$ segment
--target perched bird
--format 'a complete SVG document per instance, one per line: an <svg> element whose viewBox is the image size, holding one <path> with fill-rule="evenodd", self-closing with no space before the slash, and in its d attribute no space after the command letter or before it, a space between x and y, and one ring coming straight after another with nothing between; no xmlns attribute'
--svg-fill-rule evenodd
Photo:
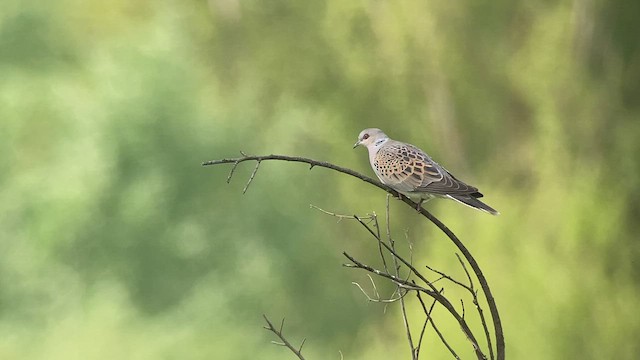
<svg viewBox="0 0 640 360"><path fill-rule="evenodd" d="M500 213L479 200L483 195L474 187L466 184L456 178L444 168L431 159L424 151L412 145L390 139L384 132L376 128L371 128L361 131L353 148L362 145L368 149L370 163L376 175L382 183L418 202L418 210L423 201L436 197L443 197L451 199L476 209L495 215Z"/></svg>

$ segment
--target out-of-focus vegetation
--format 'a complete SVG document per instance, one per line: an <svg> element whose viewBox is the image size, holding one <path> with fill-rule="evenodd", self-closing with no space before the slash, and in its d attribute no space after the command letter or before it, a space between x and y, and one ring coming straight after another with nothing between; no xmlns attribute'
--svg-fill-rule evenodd
<svg viewBox="0 0 640 360"><path fill-rule="evenodd" d="M393 137L419 145L459 177L481 188L488 203L503 213L495 218L442 199L426 205L464 240L482 266L497 299L506 335L507 357L513 359L637 359L640 355L640 240L640 29L638 0L616 1L310 1L30 1L4 0L0 14L0 359L282 359L292 355L270 344L271 336L262 329L261 313L287 318L286 332L293 341L307 336L306 353L309 359L339 358L338 349L349 359L397 359L408 353L398 309L369 303L350 281L364 281L364 275L342 268L342 250L372 260L376 250L361 228L309 209L309 203L340 213L384 212L384 193L352 178L295 164L264 163L246 196L240 195L252 165L240 166L230 186L225 183L228 168L200 168L200 161L237 155L239 151L309 156L371 174L364 150L350 150L361 128L380 127ZM450 243L409 208L395 201L392 205L393 231L400 239L406 231L415 248L415 260L461 275ZM472 353L456 326L442 318L440 325L464 359ZM426 353L433 359L450 356L430 332Z"/></svg>

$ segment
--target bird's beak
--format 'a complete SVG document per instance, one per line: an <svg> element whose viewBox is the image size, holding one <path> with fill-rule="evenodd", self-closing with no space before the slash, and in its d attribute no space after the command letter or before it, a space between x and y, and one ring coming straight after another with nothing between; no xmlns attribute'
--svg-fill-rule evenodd
<svg viewBox="0 0 640 360"><path fill-rule="evenodd" d="M361 141L357 141L354 145L353 147L354 149L361 144Z"/></svg>

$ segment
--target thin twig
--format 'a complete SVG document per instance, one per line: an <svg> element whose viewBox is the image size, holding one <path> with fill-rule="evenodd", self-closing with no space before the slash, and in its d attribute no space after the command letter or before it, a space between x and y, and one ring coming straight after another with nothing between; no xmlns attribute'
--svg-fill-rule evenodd
<svg viewBox="0 0 640 360"><path fill-rule="evenodd" d="M382 240L379 236L371 230L367 224L362 221L357 215L354 215L355 219L372 234L377 241L388 251L405 265L419 278L427 284L431 283L421 274L408 262L397 253L397 252L384 242Z"/></svg>
<svg viewBox="0 0 640 360"><path fill-rule="evenodd" d="M352 220L356 220L356 215L350 215L340 214L333 212L325 210L314 205L310 205L310 207L318 210L330 216L337 217L339 222L344 219ZM377 216L374 211L373 213L366 216L360 216L358 217L360 220L367 219L372 222L377 234L378 239L380 236L379 222L378 221ZM388 268L382 247L379 243L378 245L379 253L383 263L383 268L388 272Z"/></svg>
<svg viewBox="0 0 640 360"><path fill-rule="evenodd" d="M297 356L301 360L305 360L301 352L306 339L307 338L303 339L299 347L295 348L284 336L283 333L284 317L281 323L279 329L276 329L272 323L267 317L268 316L264 315L263 316L267 324L264 328L269 331L275 334L281 341L281 342L272 341L273 344L286 347Z"/></svg>
<svg viewBox="0 0 640 360"><path fill-rule="evenodd" d="M380 238L380 228L378 218L374 211L373 215L372 213L371 215L371 219L376 233L375 237ZM384 254L382 247L379 243L378 245L378 250L383 264L383 268L384 268L386 272L388 272L388 268L385 255ZM356 218L360 218L355 215L354 214L353 218L359 221L361 221Z"/></svg>
<svg viewBox="0 0 640 360"><path fill-rule="evenodd" d="M396 290L394 291L389 299L382 299L377 289L375 282L370 274L366 274L370 281L372 285L373 290L375 294L376 298L373 298L367 294L360 284L356 282L351 283L360 289L360 290L370 302L387 303L392 303L397 301L407 295L405 294L401 294ZM392 297L397 293L399 293L397 298ZM385 310L386 312L386 307Z"/></svg>
<svg viewBox="0 0 640 360"><path fill-rule="evenodd" d="M325 214L335 217L339 219L338 221L342 221L340 220L345 219L355 220L355 219L353 215L349 215L339 214L325 210L312 204L310 204L310 208L316 209L317 210Z"/></svg>
<svg viewBox="0 0 640 360"><path fill-rule="evenodd" d="M416 356L416 358L419 358L422 343L426 329L427 326L430 321L433 321L431 317L432 312L436 302L435 298L431 303L429 310L427 311L423 304L419 295L419 293L416 293L418 298L421 302L425 312L426 317L422 327L416 348L414 349ZM440 291L442 294L443 288Z"/></svg>
<svg viewBox="0 0 640 360"><path fill-rule="evenodd" d="M353 286L354 285L364 294L368 301L378 303L392 303L402 299L406 294L399 294L397 298L383 299L381 298L377 292L377 290L375 290L376 294L376 298L373 298L367 294L360 284L356 282L352 282Z"/></svg>
<svg viewBox="0 0 640 360"><path fill-rule="evenodd" d="M447 348L454 357L455 359L460 360L460 358L450 345L448 343L436 325L431 316L431 312L434 306L433 303L428 311L427 311L425 303L420 294L420 292L416 292L416 295L428 319L431 323L434 330L437 334L442 342ZM441 292L444 290L442 289L439 291ZM434 303L436 300L434 298Z"/></svg>
<svg viewBox="0 0 640 360"><path fill-rule="evenodd" d="M379 297L380 299L379 291L378 293L377 287L374 280L373 279L370 274L367 274L367 276L369 279L371 283L375 293L378 299Z"/></svg>
<svg viewBox="0 0 640 360"><path fill-rule="evenodd" d="M244 195L252 182L259 168L261 161L257 161L256 165L251 175L242 192Z"/></svg>
<svg viewBox="0 0 640 360"><path fill-rule="evenodd" d="M440 275L441 276L438 280L442 279L446 279L462 287L467 290L471 291L471 288L465 284L440 271L427 265L425 265L426 268Z"/></svg>
<svg viewBox="0 0 640 360"><path fill-rule="evenodd" d="M387 273L389 271L386 259L382 246L379 241L378 246L378 248L379 254L383 264L383 267ZM379 223L376 215L375 219L375 223L374 223L376 231L376 237L380 239L380 232Z"/></svg>
<svg viewBox="0 0 640 360"><path fill-rule="evenodd" d="M233 175L235 170L237 167L239 163L240 162L234 162L234 164L226 180L227 184L229 184L231 179Z"/></svg>
<svg viewBox="0 0 640 360"><path fill-rule="evenodd" d="M469 287L472 291L474 288L474 286L473 281L468 271L464 262L458 253L455 253L455 254L465 273L469 282Z"/></svg>
<svg viewBox="0 0 640 360"><path fill-rule="evenodd" d="M406 331L407 339L409 344L412 357L412 360L417 360L417 356L414 350L414 345L411 332L406 310L406 305L403 297L401 297L400 300L403 323ZM386 229L387 241L392 249L395 251L395 241L391 238L390 225L390 217L389 200L390 194L387 194L386 199ZM398 261L394 255L392 258L394 263L395 273L396 277L400 277ZM384 257L382 252L382 248L380 248L381 255L384 262Z"/></svg>
<svg viewBox="0 0 640 360"><path fill-rule="evenodd" d="M459 254L455 254L465 273L469 282L469 290L472 296L473 302L479 315L485 336L485 337L489 351L490 359L494 360L494 355L491 337L486 320L484 314L483 310L478 300L477 293L479 292L475 289L473 281L467 268L464 262L461 258Z"/></svg>

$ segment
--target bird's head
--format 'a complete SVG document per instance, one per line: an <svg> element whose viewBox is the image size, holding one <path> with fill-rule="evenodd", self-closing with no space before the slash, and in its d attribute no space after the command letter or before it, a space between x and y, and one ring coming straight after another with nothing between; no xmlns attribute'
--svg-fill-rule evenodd
<svg viewBox="0 0 640 360"><path fill-rule="evenodd" d="M389 139L385 133L379 129L375 128L369 128L360 132L358 137L358 141L354 144L354 148L360 145L364 146L368 148L372 146L378 146L385 142L385 141Z"/></svg>

